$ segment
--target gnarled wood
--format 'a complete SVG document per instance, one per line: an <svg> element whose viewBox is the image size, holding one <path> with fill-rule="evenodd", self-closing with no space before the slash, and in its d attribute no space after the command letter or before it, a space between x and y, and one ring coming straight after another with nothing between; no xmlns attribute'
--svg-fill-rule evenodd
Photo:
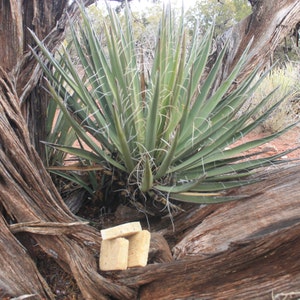
<svg viewBox="0 0 300 300"><path fill-rule="evenodd" d="M227 250L231 242L239 241L253 237L267 234L278 229L290 226L296 223L300 222L300 187L299 183L300 165L291 167L283 168L264 175L265 179L260 182L250 186L239 188L238 193L244 195L250 195L250 199L241 200L223 205L217 210L208 216L176 245L173 250L174 256L177 259L190 255L212 255Z"/></svg>
<svg viewBox="0 0 300 300"><path fill-rule="evenodd" d="M141 284L147 282L152 276L155 280L141 288L140 299L164 299L168 300L177 299L271 299L273 295L283 293L291 293L299 291L300 281L299 270L300 272L300 240L299 236L300 224L298 223L283 229L275 231L267 235L254 238L231 244L227 250L216 255L206 257L200 256L192 257L180 260L167 265L163 265L159 268L154 265L136 277L131 274L127 274L126 282L130 280Z"/></svg>
<svg viewBox="0 0 300 300"><path fill-rule="evenodd" d="M210 64L213 64L216 58L225 44L228 40L228 49L226 53L226 59L222 66L222 72L219 72L218 79L215 83L215 89L225 80L230 73L249 44L251 43L248 59L243 72L239 77L236 84L250 73L255 68L260 65L263 67L268 62L275 49L285 36L289 35L299 21L300 2L292 0L276 0L272 1L260 0L256 0L253 9L253 13L232 27L221 36L217 38L215 51L212 55Z"/></svg>
<svg viewBox="0 0 300 300"><path fill-rule="evenodd" d="M0 34L1 48L0 55L1 67L9 74L14 83L18 97L18 101L21 105L23 115L27 122L30 133L31 141L40 156L44 159L44 147L40 142L45 140L46 132L45 123L48 100L48 95L43 86L42 73L41 69L31 52L30 47L35 47L34 40L29 32L28 28L32 30L47 46L51 50L55 49L63 39L67 20L77 15L78 9L75 2L69 6L69 0L51 1L46 1L30 0L21 2L18 0L1 1L0 18L1 29ZM85 0L84 3L89 4L95 2L92 0Z"/></svg>
<svg viewBox="0 0 300 300"><path fill-rule="evenodd" d="M35 295L37 299L47 298L48 299L55 299L52 292L39 272L26 250L12 234L2 216L0 215L0 258L0 298L3 299L6 297L15 297L24 294L31 294ZM24 274L30 274L30 280L24 280Z"/></svg>
<svg viewBox="0 0 300 300"><path fill-rule="evenodd" d="M44 225L37 235L29 226L23 228L24 231L33 232L32 237L40 248L46 253L52 257L66 270L72 273L78 284L85 299L107 299L108 294L120 299L125 298L129 299L135 297L135 292L129 288L114 284L97 273L97 260L94 254L99 252L100 242L100 233L86 224L80 224L78 219L72 214L64 203L52 182L39 157L30 142L26 124L21 114L18 104L17 95L10 80L4 71L0 69L0 202L12 221L20 223L29 223L33 229L35 223ZM9 250L14 247L15 240L6 241L3 237L0 241L2 248L1 255L10 267L0 271L0 282L5 282L6 278L10 278L11 270L15 270L16 263L21 267L17 270L25 270L19 274L25 282L30 282L35 270L29 271L26 260L21 256L16 256L14 261L10 260L11 252L6 253L5 248ZM10 283L9 289L17 293L24 294L23 287L16 281ZM9 231L9 227L5 228L3 224L1 231L5 232ZM62 223L61 230L57 229L57 223ZM48 221L50 229L46 230L45 225ZM37 290L33 289L32 294L41 289L41 284ZM72 224L66 227L66 223ZM73 231L74 223L77 223ZM56 225L56 231L52 230ZM75 229L80 227L80 230Z"/></svg>

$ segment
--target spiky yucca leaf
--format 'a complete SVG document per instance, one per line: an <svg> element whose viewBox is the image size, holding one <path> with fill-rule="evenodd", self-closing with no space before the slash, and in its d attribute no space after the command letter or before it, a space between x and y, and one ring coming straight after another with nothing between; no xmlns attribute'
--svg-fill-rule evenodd
<svg viewBox="0 0 300 300"><path fill-rule="evenodd" d="M73 43L80 65L74 65L68 48L63 49L60 61L56 60L40 41L33 35L44 56L48 60L53 71L37 56L49 81L49 89L57 106L65 117L66 127L57 127L57 136L63 136L65 128L70 128L86 149L78 148L65 139L64 145L53 145L57 149L82 158L95 167L103 165L122 181L129 197L147 196L201 203L213 203L236 199L226 196L225 190L252 183L254 180L246 177L259 167L282 162L279 155L256 159L254 154L246 156L242 153L278 137L283 131L265 138L235 146L234 143L257 127L282 100L266 111L260 118L253 120L252 116L268 102L269 97L240 116L239 111L247 99L252 96L261 80L255 82L257 70L252 73L233 91L229 92L232 84L240 73L247 58L247 49L226 79L215 91L211 89L220 71L226 51L225 46L208 74L205 73L212 42L213 30L209 31L203 38L199 37L196 27L192 37L188 34L184 24L183 15L179 20L175 18L170 6L165 7L157 33L152 66L150 70L145 71L143 52L150 49L138 48L134 36L130 10L126 6L125 19L123 23L113 10L108 6L109 23L103 24L104 38L100 39L94 31L85 10L81 6L82 20L81 25L71 24ZM48 143L61 143L59 139L52 138ZM49 122L55 126L53 117Z"/></svg>
<svg viewBox="0 0 300 300"><path fill-rule="evenodd" d="M72 127L66 119L62 111L58 109L58 104L54 101L50 101L47 111L47 121L46 125L47 143L70 145L74 144L77 138L75 133ZM47 147L47 153L46 157L50 160L47 161L47 166L49 166L57 163L62 164L66 158L66 153L57 149L53 147ZM53 77L59 83L61 88L64 89L64 78L60 72L54 71L53 73ZM63 55L59 55L59 63L64 69L65 65ZM71 42L67 48L70 49L71 46Z"/></svg>

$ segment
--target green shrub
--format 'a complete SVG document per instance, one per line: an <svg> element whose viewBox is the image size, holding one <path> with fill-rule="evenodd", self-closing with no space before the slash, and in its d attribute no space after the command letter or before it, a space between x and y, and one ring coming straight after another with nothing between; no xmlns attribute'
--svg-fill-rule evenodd
<svg viewBox="0 0 300 300"><path fill-rule="evenodd" d="M72 40L81 68L73 62L67 48L60 55L60 59L55 59L40 41L35 37L41 51L48 62L36 55L43 67L49 82L48 88L54 100L50 110L53 117L58 106L58 117L49 118L49 129L52 129L47 145L54 148L55 152L50 152L51 171L75 181L92 193L109 182L118 182L118 187L129 201L143 203L149 199L168 205L170 200L175 200L200 203L213 203L236 199L226 195L226 190L254 182L248 176L255 169L281 162L281 154L256 160L254 154L245 156L243 152L268 142L287 129L259 140L248 142L238 146L232 146L235 142L261 124L267 117L284 99L279 99L254 121L251 117L266 106L275 93L268 95L253 107L239 115L240 109L253 94L260 82L255 83L256 71L247 78L232 92L228 92L242 68L247 56L247 50L231 73L215 92L211 93L211 88L218 75L224 58L226 47L222 51L206 78L203 77L211 47L213 31L209 31L204 38L200 38L195 26L194 36L189 36L185 27L183 17L179 20L173 16L171 8L167 6L163 11L157 34L151 69L145 69L143 62L144 49L140 46L136 47L129 8L125 13L126 22L122 24L115 12L108 7L110 23L104 24L105 32L103 38L96 35L82 6L82 24L71 24ZM58 157L59 151L78 157L83 167L73 166L52 166L56 164L61 165L65 156ZM84 179L77 174L79 170L90 171L89 177ZM77 146L73 145L76 138Z"/></svg>

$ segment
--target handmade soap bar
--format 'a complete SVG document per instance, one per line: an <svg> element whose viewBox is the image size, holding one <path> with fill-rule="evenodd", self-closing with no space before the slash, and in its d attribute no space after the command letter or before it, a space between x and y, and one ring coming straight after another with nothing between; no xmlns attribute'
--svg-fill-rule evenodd
<svg viewBox="0 0 300 300"><path fill-rule="evenodd" d="M128 265L128 258L129 242L127 239L123 238L115 238L117 239L106 240L102 240L100 254L99 264L102 271L122 270L126 270Z"/></svg>
<svg viewBox="0 0 300 300"><path fill-rule="evenodd" d="M101 230L102 239L105 240L112 239L120 237L125 237L141 231L142 231L142 229L140 223L141 222L130 222L132 223L128 223L117 226L110 228Z"/></svg>
<svg viewBox="0 0 300 300"><path fill-rule="evenodd" d="M143 267L147 265L148 256L150 244L151 235L149 231L145 230L142 231L128 237L129 242L128 259L128 267Z"/></svg>

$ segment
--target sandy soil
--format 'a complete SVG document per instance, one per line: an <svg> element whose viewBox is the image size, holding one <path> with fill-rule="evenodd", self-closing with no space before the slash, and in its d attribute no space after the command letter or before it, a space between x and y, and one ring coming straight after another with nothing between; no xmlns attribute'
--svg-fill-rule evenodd
<svg viewBox="0 0 300 300"><path fill-rule="evenodd" d="M256 149L265 152L264 156L270 155L274 155L278 153L281 153L287 150L299 147L294 151L283 156L283 158L288 159L300 159L300 127L296 126L283 135L275 139L274 140L259 147ZM253 140L262 137L268 136L271 133L257 132L252 132L239 141L239 143Z"/></svg>

